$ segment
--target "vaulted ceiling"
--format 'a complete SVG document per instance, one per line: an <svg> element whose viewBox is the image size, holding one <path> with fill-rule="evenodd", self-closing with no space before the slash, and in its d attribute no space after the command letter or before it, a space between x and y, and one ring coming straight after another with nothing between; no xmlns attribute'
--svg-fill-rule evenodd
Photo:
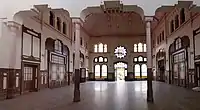
<svg viewBox="0 0 200 110"><path fill-rule="evenodd" d="M121 12L123 13L92 13L86 17L84 21L83 26L89 34L91 36L130 36L145 35L145 24L142 18L139 14L133 12L129 13L125 13Z"/></svg>

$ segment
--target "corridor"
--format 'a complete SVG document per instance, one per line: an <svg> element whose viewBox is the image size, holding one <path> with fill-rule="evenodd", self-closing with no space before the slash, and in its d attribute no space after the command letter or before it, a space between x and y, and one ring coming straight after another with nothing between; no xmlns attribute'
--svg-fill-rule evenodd
<svg viewBox="0 0 200 110"><path fill-rule="evenodd" d="M133 82L88 82L81 85L81 103L72 103L73 95L73 86L67 86L62 88L52 89L46 89L39 92L32 93L25 95L20 96L14 99L2 101L0 103L0 110L199 110L200 108L199 101L200 103L200 93L194 92L190 90L183 88L166 84L165 83L153 82L154 97L155 103L153 104L148 104L146 101L147 86L146 81L137 81Z"/></svg>

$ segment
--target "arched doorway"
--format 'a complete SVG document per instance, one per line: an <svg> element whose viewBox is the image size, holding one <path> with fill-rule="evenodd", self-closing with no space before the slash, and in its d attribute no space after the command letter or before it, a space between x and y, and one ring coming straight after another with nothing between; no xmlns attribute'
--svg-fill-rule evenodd
<svg viewBox="0 0 200 110"><path fill-rule="evenodd" d="M46 52L47 54L46 59L48 63L47 62L48 74L48 80L47 80L46 76L42 75L41 74L41 79L46 85L47 81L48 81L48 86L50 88L60 87L66 85L66 84L70 84L69 65L69 60L70 62L69 56L70 54L69 49L67 45L64 45L62 41L58 39L55 40L51 38L47 38L45 44Z"/></svg>
<svg viewBox="0 0 200 110"><path fill-rule="evenodd" d="M175 85L184 87L191 86L191 88L194 84L194 75L189 73L188 69L189 65L188 64L188 49L190 46L190 41L188 36L182 36L184 37L179 37L175 39L173 43L172 43L169 48L169 52L170 60L169 58L170 64L169 62L170 72L170 83L174 84Z"/></svg>
<svg viewBox="0 0 200 110"><path fill-rule="evenodd" d="M125 77L127 77L127 63L122 62L118 62L114 64L115 72L115 76L117 81L125 81Z"/></svg>
<svg viewBox="0 0 200 110"><path fill-rule="evenodd" d="M168 79L166 79L165 70L166 54L166 53L164 49L160 49L156 55L157 67L156 81L157 80L163 82L164 82Z"/></svg>

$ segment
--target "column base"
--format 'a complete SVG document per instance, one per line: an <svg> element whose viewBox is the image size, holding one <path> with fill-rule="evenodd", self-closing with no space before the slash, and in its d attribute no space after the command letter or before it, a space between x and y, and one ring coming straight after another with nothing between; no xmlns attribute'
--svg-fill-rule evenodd
<svg viewBox="0 0 200 110"><path fill-rule="evenodd" d="M73 102L80 102L80 70L79 69L75 69L75 75L74 79L75 77L74 81L75 79L74 86L74 97Z"/></svg>
<svg viewBox="0 0 200 110"><path fill-rule="evenodd" d="M73 102L80 102L80 90L75 90L74 95L74 97Z"/></svg>
<svg viewBox="0 0 200 110"><path fill-rule="evenodd" d="M147 102L152 102L153 103L154 102L153 93L152 80L152 76L153 78L152 73L152 68L148 68L147 71Z"/></svg>

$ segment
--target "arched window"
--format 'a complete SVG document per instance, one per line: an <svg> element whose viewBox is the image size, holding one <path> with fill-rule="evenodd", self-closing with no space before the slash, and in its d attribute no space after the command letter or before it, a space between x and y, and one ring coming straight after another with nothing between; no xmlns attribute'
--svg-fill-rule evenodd
<svg viewBox="0 0 200 110"><path fill-rule="evenodd" d="M175 28L176 30L179 26L179 16L177 14L175 17Z"/></svg>
<svg viewBox="0 0 200 110"><path fill-rule="evenodd" d="M176 38L175 45L175 49L177 50L181 48L182 47L182 43L180 38L178 38L177 40Z"/></svg>
<svg viewBox="0 0 200 110"><path fill-rule="evenodd" d="M136 78L140 78L140 65L138 64L136 64L134 68L135 70L135 76Z"/></svg>
<svg viewBox="0 0 200 110"><path fill-rule="evenodd" d="M138 61L141 62L143 61L143 57L141 55L139 58L138 56Z"/></svg>
<svg viewBox="0 0 200 110"><path fill-rule="evenodd" d="M98 58L95 58L94 61L97 62L98 62Z"/></svg>
<svg viewBox="0 0 200 110"><path fill-rule="evenodd" d="M144 58L144 62L148 61L147 60L147 58Z"/></svg>
<svg viewBox="0 0 200 110"><path fill-rule="evenodd" d="M108 59L106 58L104 58L104 62L108 62Z"/></svg>
<svg viewBox="0 0 200 110"><path fill-rule="evenodd" d="M170 23L171 33L174 31L174 21L173 19Z"/></svg>
<svg viewBox="0 0 200 110"><path fill-rule="evenodd" d="M147 65L146 64L142 64L141 68L142 72L142 78L146 78L147 76Z"/></svg>
<svg viewBox="0 0 200 110"><path fill-rule="evenodd" d="M95 65L95 77L100 78L100 65Z"/></svg>
<svg viewBox="0 0 200 110"><path fill-rule="evenodd" d="M138 52L143 52L143 48L142 43L139 43L138 46Z"/></svg>
<svg viewBox="0 0 200 110"><path fill-rule="evenodd" d="M100 43L98 48L99 50L99 52L103 52L103 48L104 50L103 46L103 45L104 44Z"/></svg>
<svg viewBox="0 0 200 110"><path fill-rule="evenodd" d="M134 44L134 52L137 52L138 48L137 50L137 44Z"/></svg>
<svg viewBox="0 0 200 110"><path fill-rule="evenodd" d="M107 52L107 44L104 44L104 52Z"/></svg>
<svg viewBox="0 0 200 110"><path fill-rule="evenodd" d="M107 65L102 65L102 76L105 77L107 76Z"/></svg>
<svg viewBox="0 0 200 110"><path fill-rule="evenodd" d="M61 28L61 21L59 17L57 17L57 28L60 32Z"/></svg>
<svg viewBox="0 0 200 110"><path fill-rule="evenodd" d="M50 25L53 26L54 26L55 18L54 14L52 14L54 13L50 11L49 22Z"/></svg>
<svg viewBox="0 0 200 110"><path fill-rule="evenodd" d="M137 62L138 60L138 58L134 58L134 62Z"/></svg>
<svg viewBox="0 0 200 110"><path fill-rule="evenodd" d="M146 52L147 51L147 47L145 43L143 46L143 52Z"/></svg>
<svg viewBox="0 0 200 110"><path fill-rule="evenodd" d="M101 53L105 52L106 54L107 50L107 44L99 43L100 44L95 44L94 47L94 51L95 53L100 52Z"/></svg>
<svg viewBox="0 0 200 110"><path fill-rule="evenodd" d="M96 43L94 46L94 52L98 52L98 45Z"/></svg>
<svg viewBox="0 0 200 110"><path fill-rule="evenodd" d="M185 9L183 7L180 12L180 22L181 24L185 22Z"/></svg>
<svg viewBox="0 0 200 110"><path fill-rule="evenodd" d="M99 57L99 62L103 62L104 61L103 57Z"/></svg>
<svg viewBox="0 0 200 110"><path fill-rule="evenodd" d="M67 23L63 22L63 30L62 30L65 35L66 33L66 24Z"/></svg>
<svg viewBox="0 0 200 110"><path fill-rule="evenodd" d="M62 53L62 45L61 41L57 40L54 42L54 48L56 52Z"/></svg>

